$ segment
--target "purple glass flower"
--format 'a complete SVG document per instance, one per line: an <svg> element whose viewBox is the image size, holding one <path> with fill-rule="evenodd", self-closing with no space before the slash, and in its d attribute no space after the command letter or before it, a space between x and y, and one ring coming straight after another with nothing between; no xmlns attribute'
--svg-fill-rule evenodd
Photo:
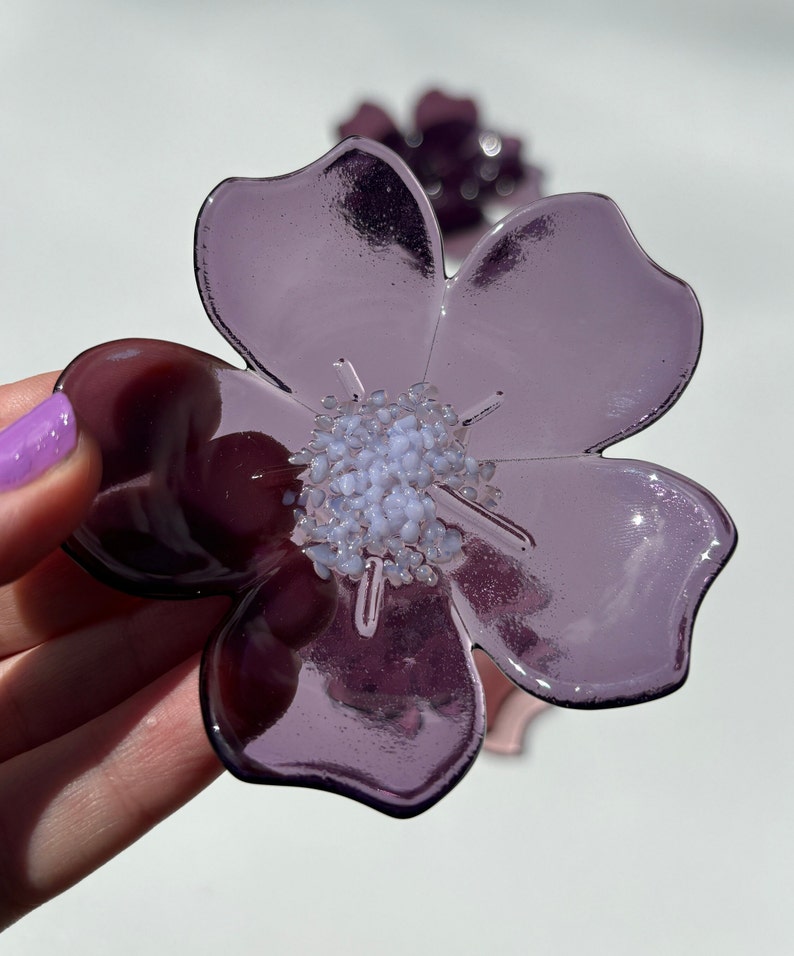
<svg viewBox="0 0 794 956"><path fill-rule="evenodd" d="M399 158L380 144L353 137L298 173L270 180L227 179L210 194L196 224L196 273L209 318L247 362L243 371L179 345L133 340L101 346L76 359L58 382L104 450L104 489L67 549L95 574L136 593L173 598L227 592L233 607L206 647L201 678L202 705L210 738L226 767L245 780L316 787L353 797L394 816L414 816L440 799L468 770L481 745L484 728L483 693L471 653L478 646L516 685L549 702L572 707L603 707L649 700L674 690L686 679L692 623L700 601L735 544L731 520L711 494L683 477L645 462L603 459L600 450L657 419L679 396L697 361L702 324L692 290L648 260L610 199L586 194L551 197L512 213L479 243L452 279L444 277L439 231L427 196Z"/></svg>
<svg viewBox="0 0 794 956"><path fill-rule="evenodd" d="M449 252L461 258L489 228L493 220L506 214L509 210L536 200L541 196L542 172L522 160L520 139L503 135L482 124L473 99L451 97L441 91L431 90L422 95L415 108L413 129L403 133L381 107L369 102L361 104L354 116L339 125L340 136L361 135L381 142L400 156L413 171L430 198Z"/></svg>

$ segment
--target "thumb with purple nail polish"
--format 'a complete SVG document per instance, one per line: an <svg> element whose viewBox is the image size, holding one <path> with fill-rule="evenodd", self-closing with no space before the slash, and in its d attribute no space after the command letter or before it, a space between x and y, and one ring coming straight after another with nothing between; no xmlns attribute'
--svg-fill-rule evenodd
<svg viewBox="0 0 794 956"><path fill-rule="evenodd" d="M77 432L73 409L66 395L61 392L56 392L0 433L0 491L7 491L27 484L67 457L77 445Z"/></svg>
<svg viewBox="0 0 794 956"><path fill-rule="evenodd" d="M50 392L56 376L40 376L22 382L0 387L0 583L12 581L25 573L65 540L82 519L98 488L101 468L97 452L91 439L79 430L71 403L63 392Z"/></svg>

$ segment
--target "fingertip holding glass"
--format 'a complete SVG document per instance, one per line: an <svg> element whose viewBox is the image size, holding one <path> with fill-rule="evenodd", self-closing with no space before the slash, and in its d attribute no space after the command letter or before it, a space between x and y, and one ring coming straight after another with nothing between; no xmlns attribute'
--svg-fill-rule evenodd
<svg viewBox="0 0 794 956"><path fill-rule="evenodd" d="M8 491L27 485L68 456L77 445L77 432L73 408L67 396L61 392L56 392L0 433L0 491Z"/></svg>

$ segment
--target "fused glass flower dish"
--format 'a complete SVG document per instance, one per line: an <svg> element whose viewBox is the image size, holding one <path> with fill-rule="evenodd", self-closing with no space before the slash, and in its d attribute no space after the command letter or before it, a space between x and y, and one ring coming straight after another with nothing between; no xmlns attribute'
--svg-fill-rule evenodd
<svg viewBox="0 0 794 956"><path fill-rule="evenodd" d="M655 464L602 458L603 448L651 423L674 403L694 369L700 348L701 314L691 289L647 258L612 201L590 193L550 197L512 213L481 240L451 279L445 276L439 230L428 197L398 156L380 144L353 136L306 169L274 179L229 179L214 189L199 214L195 246L197 282L210 319L246 362L242 369L174 343L132 339L97 347L75 359L58 382L104 453L103 487L86 521L66 547L94 575L137 594L178 599L219 592L232 597L230 613L208 640L201 673L201 698L208 734L225 766L244 780L314 787L347 795L397 817L415 816L443 797L471 766L484 736L483 690L471 653L476 646L517 685L544 701L571 707L604 707L646 701L673 691L686 679L692 623L701 598L734 547L734 528L720 504L700 486Z"/></svg>

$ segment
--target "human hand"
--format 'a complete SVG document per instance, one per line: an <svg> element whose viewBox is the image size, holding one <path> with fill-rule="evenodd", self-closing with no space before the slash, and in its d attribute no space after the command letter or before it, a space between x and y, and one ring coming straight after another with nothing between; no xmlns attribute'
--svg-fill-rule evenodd
<svg viewBox="0 0 794 956"><path fill-rule="evenodd" d="M228 599L218 597L185 602L151 601L124 595L97 582L67 557L59 545L83 519L99 486L100 458L89 436L83 434L63 459L27 483L0 491L0 700L0 929L76 882L115 855L205 787L221 770L203 728L197 686L200 652L208 633L227 609ZM0 428L4 428L50 396L57 376L51 373L0 388Z"/></svg>

